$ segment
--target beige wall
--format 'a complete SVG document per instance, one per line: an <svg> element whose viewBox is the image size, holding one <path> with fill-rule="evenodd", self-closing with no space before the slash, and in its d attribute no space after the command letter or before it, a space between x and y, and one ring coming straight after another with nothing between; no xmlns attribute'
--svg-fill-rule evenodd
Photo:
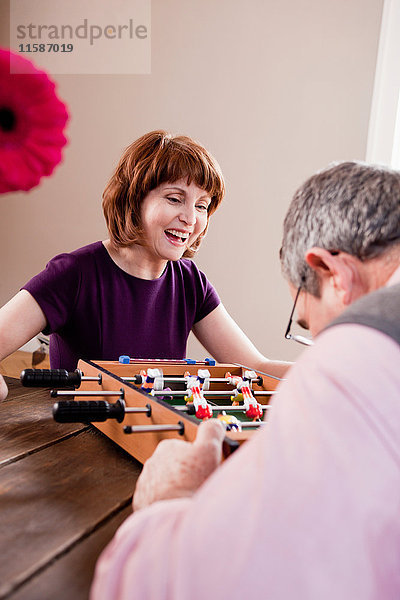
<svg viewBox="0 0 400 600"><path fill-rule="evenodd" d="M56 76L60 95L70 107L69 142L63 163L52 177L28 194L16 193L0 197L1 304L11 297L25 281L42 268L51 256L106 237L100 206L102 189L124 147L144 132L157 128L185 133L203 142L217 157L227 180L227 197L215 217L196 261L216 286L228 310L266 356L293 360L300 350L282 337L292 302L280 274L278 256L283 218L293 191L309 174L337 159L364 159L383 0L251 0L245 3L231 0L152 0L152 74L144 76ZM7 44L7 4L2 0L1 42ZM204 356L204 351L191 341L189 355Z"/></svg>

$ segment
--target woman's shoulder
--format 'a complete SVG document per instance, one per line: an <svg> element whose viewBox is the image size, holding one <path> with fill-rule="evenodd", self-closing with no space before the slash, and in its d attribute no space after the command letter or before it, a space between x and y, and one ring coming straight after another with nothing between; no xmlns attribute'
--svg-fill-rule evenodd
<svg viewBox="0 0 400 600"><path fill-rule="evenodd" d="M64 252L56 255L48 261L44 270L39 273L36 277L47 280L52 277L66 277L74 279L81 277L82 272L86 271L90 272L94 262L99 262L102 251L102 242L96 242L69 252Z"/></svg>
<svg viewBox="0 0 400 600"><path fill-rule="evenodd" d="M100 256L104 256L105 251L106 252L102 242L98 241L92 243L65 254L77 258L93 257Z"/></svg>
<svg viewBox="0 0 400 600"><path fill-rule="evenodd" d="M60 253L53 257L49 262L52 263L61 263L67 266L77 266L86 262L100 259L104 257L103 249L103 245L101 241L90 244L72 251Z"/></svg>

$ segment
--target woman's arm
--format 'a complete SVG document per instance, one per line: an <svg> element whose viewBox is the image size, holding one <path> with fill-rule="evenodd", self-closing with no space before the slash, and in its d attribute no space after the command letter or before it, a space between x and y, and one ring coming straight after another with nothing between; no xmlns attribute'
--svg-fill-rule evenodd
<svg viewBox="0 0 400 600"><path fill-rule="evenodd" d="M292 363L281 361L272 361L263 356L231 317L222 304L221 304L200 321L195 324L193 328L193 332L198 340L217 361L223 363L238 363L259 371L279 377L285 377L287 371Z"/></svg>
<svg viewBox="0 0 400 600"><path fill-rule="evenodd" d="M47 322L44 314L39 305L27 290L21 290L5 305L0 310L0 361L16 350L45 328ZM8 391L4 380L0 374L0 401L6 398Z"/></svg>

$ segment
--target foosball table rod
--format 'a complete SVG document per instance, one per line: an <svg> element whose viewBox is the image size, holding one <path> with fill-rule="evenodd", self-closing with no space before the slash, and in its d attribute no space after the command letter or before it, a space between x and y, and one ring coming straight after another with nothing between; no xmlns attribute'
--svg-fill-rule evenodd
<svg viewBox="0 0 400 600"><path fill-rule="evenodd" d="M125 399L124 398L125 393L123 387L118 391L110 391L106 390L96 391L89 390L87 391L65 390L51 390L50 395L53 399L54 398L62 396L83 397L98 397L109 396L107 397L117 396L121 399Z"/></svg>
<svg viewBox="0 0 400 600"><path fill-rule="evenodd" d="M153 390L149 393L154 396L190 396L190 389L186 390ZM203 391L202 389L202 395L207 396L214 396L229 397L233 395L237 390L228 390L224 391L218 390L209 390ZM255 396L269 396L273 395L277 393L276 391L253 391L252 389L252 394Z"/></svg>
<svg viewBox="0 0 400 600"><path fill-rule="evenodd" d="M167 432L172 431L177 431L179 435L184 435L184 423L180 421L176 425L170 424L155 425L131 426L124 426L123 430L125 434L142 433Z"/></svg>
<svg viewBox="0 0 400 600"><path fill-rule="evenodd" d="M171 431L177 431L180 435L184 435L184 426L183 422L179 422L175 425L163 425L125 426L123 430L125 434L142 433L149 433ZM258 422L240 422L241 427L249 428L253 428L262 426L264 424L263 420Z"/></svg>
<svg viewBox="0 0 400 600"><path fill-rule="evenodd" d="M25 387L79 387L82 381L90 381L97 382L100 386L102 382L102 376L100 373L96 376L84 376L82 372L78 369L72 372L69 372L64 369L26 369L21 372L20 378L21 384Z"/></svg>
<svg viewBox="0 0 400 600"><path fill-rule="evenodd" d="M83 381L91 381L96 382L101 386L102 380L102 376L100 373L96 376L86 376L78 369L72 372L62 369L26 369L21 372L20 378L21 384L25 387L56 387L60 388L67 387L79 387ZM188 377L166 377L162 376L163 383L187 383ZM143 381L143 375L136 375L129 377L120 377L123 381L136 384L141 385ZM211 377L206 380L211 383L230 383L229 378L224 378ZM251 383L256 383L262 386L262 377L251 378Z"/></svg>
<svg viewBox="0 0 400 600"><path fill-rule="evenodd" d="M111 404L106 401L62 401L55 404L53 408L53 416L55 421L63 423L80 422L86 423L97 422L103 422L109 419L114 419L121 423L124 419L126 414L146 414L147 417L151 417L151 405L148 404L144 407L126 407L124 400L118 400L115 404ZM184 435L184 424L181 420L176 424L157 424L145 425L125 426L123 430L125 434L166 432L177 431L179 435ZM222 421L228 431L232 427L240 431L244 428L257 428L265 422L260 420L248 422L237 420L235 417L224 414L223 408L218 406L218 411L223 413ZM194 405L188 405L179 409L186 409L189 413ZM232 410L232 407L226 407L227 409Z"/></svg>
<svg viewBox="0 0 400 600"><path fill-rule="evenodd" d="M124 391L122 387L119 391L95 391L91 390L86 391L66 390L51 390L50 394L53 398L62 396L83 397L118 396L123 399L124 397ZM191 390L164 390L156 391L152 390L148 394L152 396L171 397L179 397L186 396L190 397ZM229 390L227 391L202 391L203 396L216 397L218 396L223 397L231 397L235 395L233 390ZM276 391L261 391L257 392L252 391L253 396L270 396L276 394Z"/></svg>
<svg viewBox="0 0 400 600"><path fill-rule="evenodd" d="M169 376L159 375L154 378L159 379L164 383L187 383L189 379L197 377L194 375L189 375L181 377L179 376ZM206 383L225 383L235 385L235 383L232 383L232 377L209 377L207 376L202 378L208 382ZM131 377L121 377L125 381L132 382L138 385L142 385L145 375L136 375ZM248 379L249 383L255 383L261 387L263 383L263 380L261 376L256 376ZM243 378L237 377L238 380Z"/></svg>
<svg viewBox="0 0 400 600"><path fill-rule="evenodd" d="M114 419L121 423L124 419L126 414L146 414L149 418L151 415L151 405L147 403L145 407L126 407L124 400L120 399L114 404L104 401L61 401L54 404L53 409L53 417L56 422L64 423L79 422L89 423L92 422L103 422L110 419ZM213 412L245 412L244 406L213 406L212 407ZM172 406L172 408L190 415L194 415L196 411L194 404L190 403L184 406ZM269 409L269 405L260 405L263 410Z"/></svg>
<svg viewBox="0 0 400 600"><path fill-rule="evenodd" d="M135 414L146 414L147 418L151 416L151 405L147 403L145 407L126 407L124 400L120 399L116 403L112 404L106 401L61 401L54 404L53 409L53 417L56 422L64 423L79 422L87 423L96 422L103 422L110 419L114 419L121 423L124 419L126 413Z"/></svg>

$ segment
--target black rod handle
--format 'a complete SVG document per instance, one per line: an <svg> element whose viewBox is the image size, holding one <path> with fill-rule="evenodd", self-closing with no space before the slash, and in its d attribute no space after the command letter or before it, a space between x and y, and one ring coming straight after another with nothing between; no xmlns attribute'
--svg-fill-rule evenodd
<svg viewBox="0 0 400 600"><path fill-rule="evenodd" d="M112 404L106 401L61 401L54 404L53 409L53 417L55 421L62 423L69 423L80 422L84 423L97 422L102 422L111 419L115 419L119 422L123 421L125 413L125 402L119 399L116 403Z"/></svg>
<svg viewBox="0 0 400 600"><path fill-rule="evenodd" d="M69 372L64 369L26 369L21 372L20 379L22 385L26 387L56 387L60 388L69 387L79 387L81 383L82 372L78 369L73 372Z"/></svg>

